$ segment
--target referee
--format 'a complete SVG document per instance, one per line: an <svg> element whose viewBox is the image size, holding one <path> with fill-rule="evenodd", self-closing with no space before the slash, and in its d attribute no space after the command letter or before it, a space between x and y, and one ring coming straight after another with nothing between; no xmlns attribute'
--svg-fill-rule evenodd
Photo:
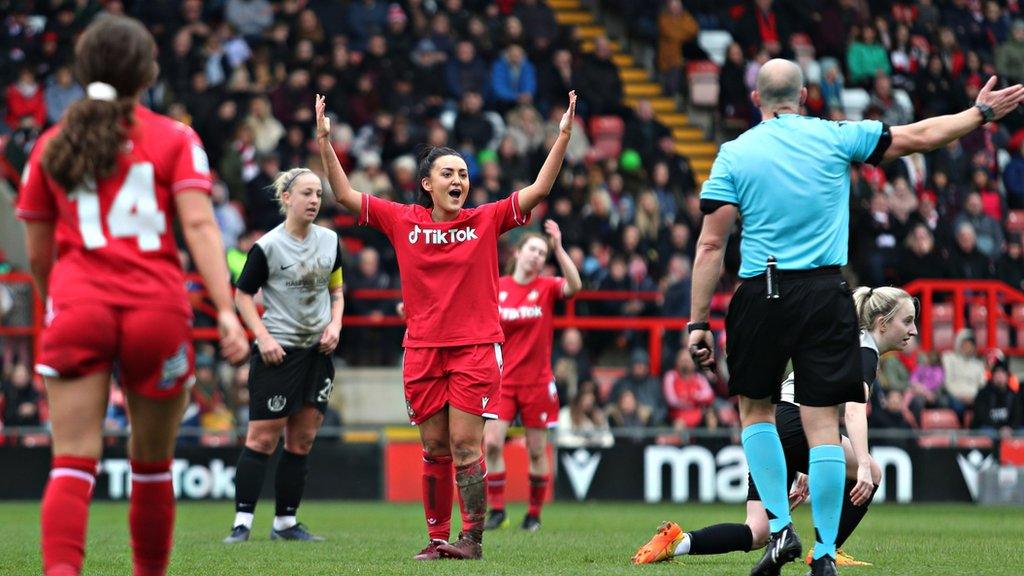
<svg viewBox="0 0 1024 576"><path fill-rule="evenodd" d="M774 59L762 66L752 98L765 121L722 146L701 193L701 208L705 215L694 266L691 322L688 326L690 351L701 366L711 367L714 361L712 337L708 323L709 305L721 271L726 242L738 216L742 216L740 285L731 301L726 321L730 394L740 395L742 441L750 471L768 514L771 537L762 560L752 569L751 576L779 574L782 565L799 557L802 546L791 524L783 449L775 425L774 406L787 362L791 359L796 373L795 392L809 446L809 485L816 536L812 575L835 575L835 541L843 498L845 460L839 437L837 406L846 402L864 402L857 320L849 288L840 273L848 254L850 162L878 164L908 154L933 150L1011 112L1024 98L1021 84L993 92L996 80L993 76L980 92L974 106L957 114L931 118L910 125L890 127L878 121L835 122L800 116L799 111L807 95L800 68L790 60Z"/></svg>

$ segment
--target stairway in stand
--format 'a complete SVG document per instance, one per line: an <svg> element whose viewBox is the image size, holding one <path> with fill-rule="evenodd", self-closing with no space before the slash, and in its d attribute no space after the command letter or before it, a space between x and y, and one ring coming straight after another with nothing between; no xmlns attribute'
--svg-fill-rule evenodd
<svg viewBox="0 0 1024 576"><path fill-rule="evenodd" d="M633 57L624 51L620 43L612 40L613 58L623 84L625 104L634 108L640 100L646 99L650 102L658 120L671 129L677 152L688 157L698 185L707 179L718 148L717 144L705 138L702 130L690 122L688 115L680 110L674 98L665 94L660 84L652 79L648 71L638 66ZM579 0L546 0L554 12L559 25L575 28L574 35L581 41L581 49L585 52L593 52L595 39L608 35L603 25L595 19L592 13L581 5Z"/></svg>

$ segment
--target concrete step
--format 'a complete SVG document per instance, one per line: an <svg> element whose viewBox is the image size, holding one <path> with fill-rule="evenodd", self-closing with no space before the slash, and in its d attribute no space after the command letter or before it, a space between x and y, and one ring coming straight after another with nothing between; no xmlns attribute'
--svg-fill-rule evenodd
<svg viewBox="0 0 1024 576"><path fill-rule="evenodd" d="M649 82L635 83L637 82L628 82L624 84L624 94L628 97L635 97L650 98L662 95L662 90L660 85L655 83Z"/></svg>
<svg viewBox="0 0 1024 576"><path fill-rule="evenodd" d="M695 173L705 172L709 173L713 163L713 159L691 159L690 164Z"/></svg>
<svg viewBox="0 0 1024 576"><path fill-rule="evenodd" d="M612 56L612 60L618 67L623 68L631 67L635 66L635 62L632 56L628 54L621 53L617 53Z"/></svg>
<svg viewBox="0 0 1024 576"><path fill-rule="evenodd" d="M649 98L641 98L625 97L624 102L627 106L636 107L639 101L645 99L649 101L656 114L675 112L677 111L675 100L667 97Z"/></svg>
<svg viewBox="0 0 1024 576"><path fill-rule="evenodd" d="M595 49L595 42L588 40L580 43L581 51L588 53L592 53ZM622 48L621 44L616 41L611 41L610 46L613 52L620 52Z"/></svg>
<svg viewBox="0 0 1024 576"><path fill-rule="evenodd" d="M708 142L677 142L675 146L676 152L684 155L692 159L697 158L714 158L717 153L718 149L714 143Z"/></svg>
<svg viewBox="0 0 1024 576"><path fill-rule="evenodd" d="M607 35L603 26L593 25L576 26L574 33L580 41L593 40L599 37Z"/></svg>
<svg viewBox="0 0 1024 576"><path fill-rule="evenodd" d="M619 70L619 76L624 83L633 82L646 82L650 80L650 75L646 70L639 68L625 68Z"/></svg>
<svg viewBox="0 0 1024 576"><path fill-rule="evenodd" d="M588 11L575 10L573 11L556 11L555 16L556 22L561 25L568 26L588 25L594 23L594 16Z"/></svg>
<svg viewBox="0 0 1024 576"><path fill-rule="evenodd" d="M689 119L687 114L674 112L662 113L656 115L659 121L660 121L670 128L681 128L689 125Z"/></svg>
<svg viewBox="0 0 1024 576"><path fill-rule="evenodd" d="M704 133L700 128L694 127L685 127L681 128L674 128L672 131L673 138L678 142L684 141L696 143L705 142L705 137Z"/></svg>
<svg viewBox="0 0 1024 576"><path fill-rule="evenodd" d="M579 0L547 0L547 4L557 13L558 11L575 10L580 10L580 4Z"/></svg>

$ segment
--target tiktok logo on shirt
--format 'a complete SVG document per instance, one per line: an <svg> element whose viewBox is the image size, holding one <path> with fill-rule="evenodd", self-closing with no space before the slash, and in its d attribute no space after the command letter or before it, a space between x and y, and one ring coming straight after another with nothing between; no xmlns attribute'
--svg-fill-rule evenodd
<svg viewBox="0 0 1024 576"><path fill-rule="evenodd" d="M449 244L465 242L478 239L475 228L470 227L462 228L457 228L449 230L421 229L418 225L414 225L414 229L409 233L408 238L410 244L416 244L422 236L423 244L432 245Z"/></svg>

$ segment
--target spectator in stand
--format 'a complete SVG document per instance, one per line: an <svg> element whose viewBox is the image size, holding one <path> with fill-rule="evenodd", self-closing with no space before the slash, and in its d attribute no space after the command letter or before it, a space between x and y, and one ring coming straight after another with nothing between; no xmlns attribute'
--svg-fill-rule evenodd
<svg viewBox="0 0 1024 576"><path fill-rule="evenodd" d="M1013 22L1009 39L997 47L995 53L995 63L996 71L1004 81L1009 83L1020 82L1024 77L1024 19L1018 18Z"/></svg>
<svg viewBox="0 0 1024 576"><path fill-rule="evenodd" d="M44 96L47 119L50 124L57 123L63 117L64 113L70 105L84 96L83 88L74 80L70 67L63 65L57 68L46 89Z"/></svg>
<svg viewBox="0 0 1024 576"><path fill-rule="evenodd" d="M577 74L573 62L573 55L569 50L563 48L555 51L550 60L541 64L538 71L538 89L537 104L540 111L548 110L553 116L559 105L564 94L574 86L577 81ZM580 110L586 113L581 104ZM574 130L574 135L578 133Z"/></svg>
<svg viewBox="0 0 1024 576"><path fill-rule="evenodd" d="M657 151L658 143L663 137L671 137L671 131L663 124L655 118L654 111L650 101L643 98L638 104L634 112L626 125L623 140L623 147L639 152L642 158L654 157Z"/></svg>
<svg viewBox="0 0 1024 576"><path fill-rule="evenodd" d="M776 9L772 0L754 0L753 5L748 8L737 25L737 40L743 44L747 54L753 56L757 51L764 49L770 57L789 57L789 51L790 37L795 27L788 15L782 10Z"/></svg>
<svg viewBox="0 0 1024 576"><path fill-rule="evenodd" d="M579 394L573 397L570 402L560 409L557 430L558 446L569 448L574 447L611 447L614 443L614 438L610 432L607 420L603 412L597 404L596 395L593 389L593 384L582 389Z"/></svg>
<svg viewBox="0 0 1024 576"><path fill-rule="evenodd" d="M993 277L995 272L993 262L977 248L977 237L973 226L968 222L962 222L956 227L955 243L950 254L950 265L953 278L964 279L989 279Z"/></svg>
<svg viewBox="0 0 1024 576"><path fill-rule="evenodd" d="M494 63L491 72L491 91L495 107L501 112L505 112L518 105L525 105L532 104L537 94L537 84L536 71L533 65L527 58L525 52L521 46L513 44L508 46Z"/></svg>
<svg viewBox="0 0 1024 576"><path fill-rule="evenodd" d="M991 218L997 224L1004 219L1003 198L994 183L987 168L977 167L972 172L971 189L979 194L981 201L983 213Z"/></svg>
<svg viewBox="0 0 1024 576"><path fill-rule="evenodd" d="M560 405L568 405L571 399L576 397L584 388L593 384L589 355L583 345L582 335L577 328L568 328L562 334L559 347L553 352L553 372L559 396Z"/></svg>
<svg viewBox="0 0 1024 576"><path fill-rule="evenodd" d="M609 400L614 405L619 405L620 397L628 390L635 398L637 403L650 411L649 423L654 426L659 426L665 423L666 411L665 403L659 383L650 373L650 361L648 353L642 349L635 349L630 356L630 363L627 373L616 381L613 386Z"/></svg>
<svg viewBox="0 0 1024 576"><path fill-rule="evenodd" d="M1006 192L1007 207L1012 210L1024 209L1024 132L1022 132L1011 142L1011 146L1016 142L1016 146L1011 148L1011 160L1003 169L1003 182Z"/></svg>
<svg viewBox="0 0 1024 576"><path fill-rule="evenodd" d="M846 57L847 68L849 74L847 78L849 84L865 87L870 87L872 80L878 75L889 76L892 72L888 53L883 45L878 42L878 33L874 25L868 24L858 28L853 28L850 35L851 40Z"/></svg>
<svg viewBox="0 0 1024 576"><path fill-rule="evenodd" d="M978 393L985 383L984 373L985 367L983 360L978 356L977 347L973 331L969 329L961 329L956 336L953 349L942 353L942 364L945 377L944 391L948 396L950 406L962 418L966 410L973 404Z"/></svg>
<svg viewBox="0 0 1024 576"><path fill-rule="evenodd" d="M996 268L997 278L1017 290L1024 290L1024 252L1022 252L1022 240L1020 234L1014 233L1007 236L1006 249L996 263Z"/></svg>
<svg viewBox="0 0 1024 576"><path fill-rule="evenodd" d="M952 76L939 54L934 53L929 56L927 67L923 69L914 82L915 90L916 110L919 117L925 118L952 113L963 108L966 100L963 88Z"/></svg>
<svg viewBox="0 0 1024 576"><path fill-rule="evenodd" d="M595 39L595 48L593 53L584 56L581 63L579 73L580 90L583 95L583 100L587 105L586 109L590 115L615 115L621 112L621 101L624 93L621 79L618 73L618 69L612 60L612 49L609 41L606 37L602 36Z"/></svg>
<svg viewBox="0 0 1024 576"><path fill-rule="evenodd" d="M926 223L917 223L906 237L903 249L899 256L898 278L901 285L921 278L936 279L941 279L949 277L948 265L936 248L934 238Z"/></svg>
<svg viewBox="0 0 1024 576"><path fill-rule="evenodd" d="M229 249L237 245L238 239L246 230L245 220L243 216L235 205L229 202L229 190L223 181L217 180L212 183L211 196L215 220L222 236L225 247Z"/></svg>
<svg viewBox="0 0 1024 576"><path fill-rule="evenodd" d="M673 95L680 94L684 84L684 70L683 45L695 40L700 30L699 26L695 18L683 7L681 0L668 0L657 21L658 32L657 39L657 67L663 87L667 93Z"/></svg>
<svg viewBox="0 0 1024 576"><path fill-rule="evenodd" d="M261 96L253 99L250 103L250 112L243 122L252 130L256 151L260 153L267 153L276 150L285 133L283 125L273 116L269 100L265 97Z"/></svg>
<svg viewBox="0 0 1024 576"><path fill-rule="evenodd" d="M868 213L860 216L854 227L855 233L858 270L862 284L875 286L888 284L888 276L896 264L896 250L898 241L897 230L897 223L891 214L890 201L886 194L879 192L872 196Z"/></svg>
<svg viewBox="0 0 1024 576"><path fill-rule="evenodd" d="M490 78L486 63L477 54L476 49L472 42L467 40L461 40L456 46L454 58L448 61L446 68L446 77L449 97L460 100L465 92L469 91L484 94L490 86ZM560 103L568 89L559 92L557 102Z"/></svg>
<svg viewBox="0 0 1024 576"><path fill-rule="evenodd" d="M273 8L268 0L227 0L224 7L224 19L244 37L254 40L258 39L262 34L274 21L274 13Z"/></svg>
<svg viewBox="0 0 1024 576"><path fill-rule="evenodd" d="M467 147L477 152L488 148L495 135L494 126L485 114L483 108L484 101L480 93L473 91L465 91L462 96L458 114L455 120L453 136L458 147Z"/></svg>
<svg viewBox="0 0 1024 576"><path fill-rule="evenodd" d="M953 225L959 238L961 228L963 224L970 224L976 236L977 250L990 260L998 257L1003 248L1004 238L1001 225L985 212L982 196L979 192L974 191L969 193L964 203L964 209L956 219Z"/></svg>
<svg viewBox="0 0 1024 576"><path fill-rule="evenodd" d="M719 91L718 110L728 128L735 130L744 130L749 126L752 109L749 92L745 80L745 71L747 63L741 45L735 42L727 48L726 59L719 73Z"/></svg>
<svg viewBox="0 0 1024 576"><path fill-rule="evenodd" d="M5 95L7 112L5 120L9 129L14 130L20 125L21 117L30 116L40 128L46 125L46 105L42 88L30 68L21 68L18 73L17 80L8 87Z"/></svg>
<svg viewBox="0 0 1024 576"><path fill-rule="evenodd" d="M663 393L668 409L669 421L676 430L706 426L714 428L717 424L713 408L715 394L705 375L697 371L688 350L680 350L674 355L675 361L673 368L666 372L663 379Z"/></svg>
<svg viewBox="0 0 1024 576"><path fill-rule="evenodd" d="M350 181L353 187L378 197L387 198L392 198L392 184L386 173L382 169L382 160L379 154L371 149L360 154L357 161L357 169L350 174Z"/></svg>
<svg viewBox="0 0 1024 576"><path fill-rule="evenodd" d="M903 408L904 404L904 393L898 390L890 390L880 394L874 394L872 401L871 413L868 421L871 429L911 429L912 427Z"/></svg>
<svg viewBox="0 0 1024 576"><path fill-rule="evenodd" d="M16 427L40 426L39 402L40 398L39 391L32 385L32 374L27 364L18 362L12 369L8 381L4 382L2 387L4 412L3 411L2 425L7 428Z"/></svg>
<svg viewBox="0 0 1024 576"><path fill-rule="evenodd" d="M400 344L400 337L395 339L391 329L378 328L360 333L351 332L343 333L341 349L350 363L357 366L367 365L371 366L388 365L393 360L394 352ZM365 247L358 254L358 265L354 273L345 282L346 295L358 290L381 290L393 288L392 277L381 269L379 252L374 247ZM389 314L394 306L393 301L382 299L348 298L350 315L368 316L372 319L380 319Z"/></svg>
<svg viewBox="0 0 1024 576"><path fill-rule="evenodd" d="M525 47L531 58L540 61L546 60L559 34L558 24L552 9L547 3L539 0L517 0L512 13L522 24L526 40ZM563 95L567 92L563 91Z"/></svg>
<svg viewBox="0 0 1024 576"><path fill-rule="evenodd" d="M936 350L921 353L923 357L910 375L910 387L907 393L907 405L914 416L919 422L922 410L926 408L938 408L946 405L943 391L944 375L940 355Z"/></svg>
<svg viewBox="0 0 1024 576"><path fill-rule="evenodd" d="M349 4L346 21L351 50L360 51L364 50L370 36L377 33L381 33L385 30L387 23L387 3L377 0L357 0Z"/></svg>
<svg viewBox="0 0 1024 576"><path fill-rule="evenodd" d="M652 424L651 417L652 410L650 406L639 403L632 390L623 390L608 411L608 420L613 428L642 428ZM643 438L643 433L638 433L633 436L638 440Z"/></svg>
<svg viewBox="0 0 1024 576"><path fill-rule="evenodd" d="M974 402L972 428L993 434L999 433L1004 436L1012 434L1013 430L1022 427L1022 404L1020 395L1010 390L1008 386L1009 376L1009 369L1005 360L1001 360L992 365L990 378L984 388L979 391Z"/></svg>
<svg viewBox="0 0 1024 576"><path fill-rule="evenodd" d="M908 124L912 122L914 118L913 110L903 104L893 95L891 78L884 74L877 74L874 78L874 88L870 104L883 110L882 121L892 126Z"/></svg>

